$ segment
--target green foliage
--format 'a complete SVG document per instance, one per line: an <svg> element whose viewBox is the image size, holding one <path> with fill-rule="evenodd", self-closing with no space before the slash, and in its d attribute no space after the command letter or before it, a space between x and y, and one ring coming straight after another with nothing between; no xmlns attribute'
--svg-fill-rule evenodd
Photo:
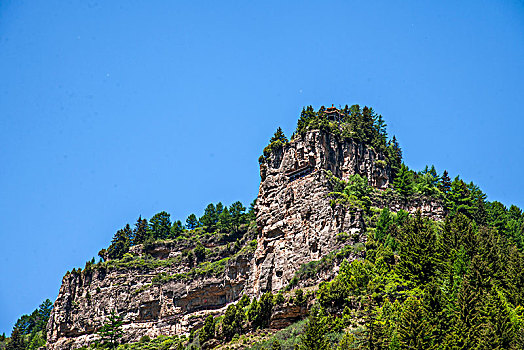
<svg viewBox="0 0 524 350"><path fill-rule="evenodd" d="M279 141L283 144L285 144L289 142L283 131L280 127L278 127L275 133L272 137L269 142L271 143L274 142Z"/></svg>
<svg viewBox="0 0 524 350"><path fill-rule="evenodd" d="M305 297L304 293L302 289L296 289L295 292L294 302L296 305L303 306L305 305L307 301Z"/></svg>
<svg viewBox="0 0 524 350"><path fill-rule="evenodd" d="M186 229L191 230L192 230L200 226L200 224L195 214L191 213L186 220L186 226L185 224Z"/></svg>
<svg viewBox="0 0 524 350"><path fill-rule="evenodd" d="M285 299L282 293L282 291L279 291L275 297L274 300L274 304L277 305L283 305L285 303Z"/></svg>
<svg viewBox="0 0 524 350"><path fill-rule="evenodd" d="M294 135L303 135L310 130L320 130L328 132L338 137L342 137L364 143L372 147L377 151L386 155L388 162L394 167L397 162L400 165L402 155L395 138L390 142L387 141L388 137L386 129L386 124L382 116L375 113L372 108L366 107L362 108L358 105L354 105L350 107L346 105L343 109L330 108L330 114L323 105L318 111L314 110L312 106L308 106L303 109L297 123L297 127Z"/></svg>
<svg viewBox="0 0 524 350"><path fill-rule="evenodd" d="M433 344L432 333L432 326L427 322L422 305L420 300L415 297L411 296L403 304L402 311L398 325L398 338L401 348L410 349L431 349Z"/></svg>
<svg viewBox="0 0 524 350"><path fill-rule="evenodd" d="M402 151L397 140L395 136L389 141L386 151L390 166L393 179L397 179L397 175L400 170L402 162Z"/></svg>
<svg viewBox="0 0 524 350"><path fill-rule="evenodd" d="M205 260L206 253L206 249L205 248L200 241L198 241L196 246L193 251L195 256L197 260L197 262L201 262Z"/></svg>
<svg viewBox="0 0 524 350"><path fill-rule="evenodd" d="M385 240L387 235L388 235L390 226L393 224L393 218L388 208L386 207L382 209L382 210L377 223L375 231L375 240L379 242L381 242Z"/></svg>
<svg viewBox="0 0 524 350"><path fill-rule="evenodd" d="M175 239L180 236L181 236L184 230L184 228L181 221L179 220L178 220L174 222L173 223L170 228L170 233L168 237L170 239Z"/></svg>
<svg viewBox="0 0 524 350"><path fill-rule="evenodd" d="M10 340L9 341L6 346L6 350L25 350L26 346L25 342L20 330L16 328L14 328L11 334Z"/></svg>
<svg viewBox="0 0 524 350"><path fill-rule="evenodd" d="M434 197L436 198L441 196L442 194L438 187L439 177L433 164L429 169L427 165L422 172L415 174L414 179L414 191L425 196Z"/></svg>
<svg viewBox="0 0 524 350"><path fill-rule="evenodd" d="M222 338L227 341L229 341L233 338L235 334L242 334L243 330L243 324L245 316L243 309L240 305L231 304L228 307L224 316L222 320Z"/></svg>
<svg viewBox="0 0 524 350"><path fill-rule="evenodd" d="M107 255L109 259L121 259L124 255L129 249L133 240L133 231L128 223L124 228L117 231L114 236L112 242L107 251Z"/></svg>
<svg viewBox="0 0 524 350"><path fill-rule="evenodd" d="M42 304L29 315L22 315L16 322L13 328L9 342L7 342L5 349L8 350L35 350L45 345L46 341L46 328L53 306L50 300L46 299ZM5 334L2 341L5 340Z"/></svg>
<svg viewBox="0 0 524 350"><path fill-rule="evenodd" d="M154 239L167 239L170 235L171 223L170 216L171 215L164 211L161 211L153 216L149 221L149 235Z"/></svg>
<svg viewBox="0 0 524 350"><path fill-rule="evenodd" d="M222 209L222 207L221 203L218 203L216 208L214 204L210 203L204 210L204 214L199 220L202 225L205 228L206 232L214 232L217 223L219 218L219 216L222 210L218 211L218 204L220 204L220 209Z"/></svg>
<svg viewBox="0 0 524 350"><path fill-rule="evenodd" d="M420 211L417 211L415 217L408 220L401 228L400 251L400 261L397 266L398 273L406 280L417 285L424 285L430 282L435 275L436 271L436 262L435 258L437 247L437 238L436 233L429 220L421 217Z"/></svg>
<svg viewBox="0 0 524 350"><path fill-rule="evenodd" d="M147 219L143 219L140 215L135 224L135 227L133 231L134 240L133 241L133 245L141 244L145 242L148 237L148 224Z"/></svg>
<svg viewBox="0 0 524 350"><path fill-rule="evenodd" d="M329 344L326 338L326 325L323 319L321 309L315 308L311 311L303 336L302 334L298 349L301 350L325 350L329 349Z"/></svg>
<svg viewBox="0 0 524 350"><path fill-rule="evenodd" d="M395 190L404 196L411 196L414 192L414 185L413 172L403 163L402 163L395 178L393 183Z"/></svg>
<svg viewBox="0 0 524 350"><path fill-rule="evenodd" d="M373 190L368 184L366 178L358 174L353 175L349 176L348 181L344 183L344 189L340 192L331 192L329 195L334 198L334 204L342 204L350 206L350 207L364 209L368 211L371 205L370 195ZM336 179L331 181L341 181Z"/></svg>
<svg viewBox="0 0 524 350"><path fill-rule="evenodd" d="M269 292L265 292L262 296L259 301L254 297L248 308L247 313L247 318L250 323L253 330L260 328L266 328L269 324L270 319L273 306L273 295Z"/></svg>
<svg viewBox="0 0 524 350"><path fill-rule="evenodd" d="M199 338L200 344L204 344L207 341L215 337L215 321L212 315L208 315L206 319L204 325L200 331L199 336Z"/></svg>
<svg viewBox="0 0 524 350"><path fill-rule="evenodd" d="M107 345L112 349L116 348L118 344L120 339L123 335L122 326L122 316L117 315L115 310L112 310L107 320L104 324L97 332L100 337L102 344Z"/></svg>
<svg viewBox="0 0 524 350"><path fill-rule="evenodd" d="M262 156L260 156L259 161L261 163L268 159L271 155L271 154L276 152L280 150L289 142L287 138L284 134L281 128L279 127L273 136L270 140L268 145L264 148Z"/></svg>
<svg viewBox="0 0 524 350"><path fill-rule="evenodd" d="M232 227L234 231L238 231L241 225L247 222L245 212L246 208L244 207L240 201L235 201L229 208L229 209L231 216L231 221Z"/></svg>

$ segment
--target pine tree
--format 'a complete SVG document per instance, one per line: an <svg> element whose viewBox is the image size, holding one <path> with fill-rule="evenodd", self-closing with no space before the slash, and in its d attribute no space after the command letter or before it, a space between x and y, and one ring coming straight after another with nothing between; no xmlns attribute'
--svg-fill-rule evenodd
<svg viewBox="0 0 524 350"><path fill-rule="evenodd" d="M287 138L284 133L280 127L278 127L275 133L272 137L269 142L272 143L278 141L283 144L285 144L289 142Z"/></svg>
<svg viewBox="0 0 524 350"><path fill-rule="evenodd" d="M218 222L218 217L219 213L217 213L217 210L214 204L210 203L205 209L204 211L204 215L200 218L200 222L204 227L207 233L208 232L214 232L216 227L216 223Z"/></svg>
<svg viewBox="0 0 524 350"><path fill-rule="evenodd" d="M445 338L446 332L449 326L449 323L446 306L447 308L446 300L439 285L435 283L431 283L425 291L423 301L423 314L424 314L428 324L431 325L431 333L430 337L434 340L434 344L441 344Z"/></svg>
<svg viewBox="0 0 524 350"><path fill-rule="evenodd" d="M388 144L387 151L387 155L389 162L393 179L395 179L401 167L402 161L402 151L397 140L394 135Z"/></svg>
<svg viewBox="0 0 524 350"><path fill-rule="evenodd" d="M450 190L447 195L448 202L447 205L451 215L455 215L457 213L462 213L466 215L471 218L472 217L473 205L468 187L461 179L457 176L451 184Z"/></svg>
<svg viewBox="0 0 524 350"><path fill-rule="evenodd" d="M232 226L232 218L230 214L229 210L226 206L220 214L219 217L217 225L218 229L223 232L227 232L231 230Z"/></svg>
<svg viewBox="0 0 524 350"><path fill-rule="evenodd" d="M135 224L133 245L141 244L147 239L148 235L148 223L146 218L142 219L140 215Z"/></svg>
<svg viewBox="0 0 524 350"><path fill-rule="evenodd" d="M380 242L384 240L385 239L387 235L389 230L389 226L393 223L393 220L389 210L388 207L384 207L381 212L379 217L375 231L375 239Z"/></svg>
<svg viewBox="0 0 524 350"><path fill-rule="evenodd" d="M197 262L200 262L205 260L206 252L205 248L200 241L198 241L195 248L194 249L194 254L197 260Z"/></svg>
<svg viewBox="0 0 524 350"><path fill-rule="evenodd" d="M19 329L15 327L14 327L13 331L12 331L10 339L6 346L5 350L25 350L26 345L22 335Z"/></svg>
<svg viewBox="0 0 524 350"><path fill-rule="evenodd" d="M172 223L170 230L170 233L168 238L173 239L177 238L178 237L183 233L184 229L184 228L181 221L179 220L176 221Z"/></svg>
<svg viewBox="0 0 524 350"><path fill-rule="evenodd" d="M514 348L515 342L516 330L511 318L510 306L506 300L504 294L495 287L493 287L487 301L483 306L482 310L483 318L483 325L482 329L483 337L482 342L490 348L488 349L510 349Z"/></svg>
<svg viewBox="0 0 524 350"><path fill-rule="evenodd" d="M436 268L437 264L436 257L436 235L428 220L422 218L420 210L418 210L414 218L410 219L401 227L400 254L400 261L397 266L398 273L406 280L416 285L424 285L431 281L437 272Z"/></svg>
<svg viewBox="0 0 524 350"><path fill-rule="evenodd" d="M404 196L408 196L413 194L414 190L413 175L407 166L403 163L402 163L398 172L394 180L394 189Z"/></svg>
<svg viewBox="0 0 524 350"><path fill-rule="evenodd" d="M200 329L199 340L201 345L203 344L210 339L214 338L215 334L215 323L214 319L212 315L207 316L207 317L201 330Z"/></svg>
<svg viewBox="0 0 524 350"><path fill-rule="evenodd" d="M115 349L119 343L119 339L123 336L122 325L122 316L117 315L115 310L112 310L106 322L96 333L100 336L102 343L109 345L110 349Z"/></svg>
<svg viewBox="0 0 524 350"><path fill-rule="evenodd" d="M326 327L323 321L321 312L318 308L314 308L311 312L305 329L298 346L298 350L325 350L329 349L329 344L325 336L326 332Z"/></svg>
<svg viewBox="0 0 524 350"><path fill-rule="evenodd" d="M479 292L469 283L468 279L464 279L461 286L458 294L454 302L451 306L450 313L452 317L450 330L447 335L444 348L459 349L471 349L479 343L480 331L480 305L482 304Z"/></svg>
<svg viewBox="0 0 524 350"><path fill-rule="evenodd" d="M152 238L162 240L168 238L170 234L171 223L170 218L170 214L164 211L161 211L153 216L149 221L149 231Z"/></svg>
<svg viewBox="0 0 524 350"><path fill-rule="evenodd" d="M241 316L242 312L241 308L237 311L237 306L233 304L230 304L227 309L222 322L222 336L224 340L229 341L232 339L235 334L242 334L242 319L238 316Z"/></svg>
<svg viewBox="0 0 524 350"><path fill-rule="evenodd" d="M195 228L199 227L199 223L197 218L195 214L191 213L186 220L186 229L191 230L195 229Z"/></svg>
<svg viewBox="0 0 524 350"><path fill-rule="evenodd" d="M444 170L442 177L439 179L438 186L439 190L446 195L450 190L451 188L451 180L448 174L447 170Z"/></svg>
<svg viewBox="0 0 524 350"><path fill-rule="evenodd" d="M236 201L229 208L231 216L231 221L234 231L238 231L241 225L245 223L245 215L244 213L246 209L242 204L240 201Z"/></svg>
<svg viewBox="0 0 524 350"><path fill-rule="evenodd" d="M409 297L403 304L403 308L398 326L398 336L401 348L406 349L416 349L425 350L434 348L432 344L432 330L430 325L425 318L424 311L420 301L414 297Z"/></svg>
<svg viewBox="0 0 524 350"><path fill-rule="evenodd" d="M127 253L131 244L132 238L133 233L131 228L128 223L123 229L117 231L114 236L111 244L108 249L108 255L109 259L121 259L125 253Z"/></svg>

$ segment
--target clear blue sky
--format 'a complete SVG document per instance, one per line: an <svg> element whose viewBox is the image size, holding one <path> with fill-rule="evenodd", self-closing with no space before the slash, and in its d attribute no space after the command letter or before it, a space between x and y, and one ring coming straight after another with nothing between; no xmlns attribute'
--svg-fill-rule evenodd
<svg viewBox="0 0 524 350"><path fill-rule="evenodd" d="M406 163L416 171L428 163L478 184L492 199L524 207L524 164L522 136L524 125L524 4L520 1L379 2L363 1L282 2L176 1L6 1L0 3L0 262L0 332L10 333L13 323L22 314L31 312L45 298L55 299L64 273L83 264L108 244L115 231L140 216L149 217L162 209L183 220L192 212L200 215L208 202L250 202L257 194L259 181L258 156L278 125L290 136L303 105L359 104L371 106L387 119L389 133L398 136Z"/></svg>

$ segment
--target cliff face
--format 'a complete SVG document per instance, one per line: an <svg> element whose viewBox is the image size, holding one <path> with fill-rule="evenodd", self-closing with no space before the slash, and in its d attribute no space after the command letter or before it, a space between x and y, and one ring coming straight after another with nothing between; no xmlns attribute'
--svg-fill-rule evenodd
<svg viewBox="0 0 524 350"><path fill-rule="evenodd" d="M196 325L202 323L204 318L210 313L221 313L224 306L240 297L246 288L246 281L253 253L248 251L228 260L224 267L224 271L216 275L195 276L190 279L152 279L156 276L174 276L189 270L189 266L184 266L175 258L168 258L180 253L175 247L156 245L149 253L158 253L161 258L157 258L154 264L164 266L133 266L125 268L121 267L108 269L99 268L68 274L63 278L62 285L47 327L48 349L73 349L88 345L97 339L96 331L106 320L112 310L123 316L124 341L136 341L145 335L155 337L161 334L168 335L187 333ZM144 253L137 249L139 254Z"/></svg>
<svg viewBox="0 0 524 350"><path fill-rule="evenodd" d="M48 348L53 350L72 349L87 345L96 340L95 331L106 321L111 309L124 316L124 341L138 341L141 336L173 335L187 333L196 325L200 325L209 313L223 314L228 304L239 299L242 295L259 296L266 291L276 291L286 286L302 264L317 260L348 245L354 245L365 240L362 211L339 205L331 206L329 194L334 188L328 172L343 180L356 173L363 175L373 187L384 190L391 184L391 174L383 156L372 149L349 140L341 140L326 132L311 131L274 151L260 165L261 181L256 207L258 233L256 249L248 249L226 261L222 269L216 274L195 274L186 279L179 277L191 269L180 260L184 246L158 244L147 248L137 245L132 253L136 256L148 254L155 257L154 262L137 265L126 265L122 268L93 269L65 276L48 325ZM415 202L392 196L377 195L373 200L377 206L389 206L395 211L402 209L412 211L420 207L424 215L439 219L444 212L439 203L422 198ZM304 310L284 310L276 314L273 325L286 325L290 319L304 313ZM339 267L333 266L325 278L332 277ZM346 233L349 239L337 240L339 233Z"/></svg>

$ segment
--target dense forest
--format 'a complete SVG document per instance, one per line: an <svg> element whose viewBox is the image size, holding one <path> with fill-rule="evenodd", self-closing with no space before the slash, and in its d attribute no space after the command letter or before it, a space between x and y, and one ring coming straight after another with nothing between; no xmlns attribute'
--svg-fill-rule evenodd
<svg viewBox="0 0 524 350"><path fill-rule="evenodd" d="M244 297L228 307L224 315L219 317L208 316L203 326L182 337L142 338L138 343L118 344L121 333L120 316L113 314L99 331L101 342L93 347L128 349L196 349L214 344L223 348L287 349L524 349L524 213L514 205L508 207L497 201L491 202L479 187L456 176L452 179L446 170L440 173L431 165L420 171L411 170L402 162L402 151L395 137L389 138L383 118L370 108L356 105L334 110L321 107L317 112L310 106L303 109L291 140L311 130L325 130L339 137L357 140L384 154L393 175L392 187L382 193L367 184L367 179L357 174L344 181L332 176L334 191L329 194L332 205L343 205L362 212L366 224L362 258L350 262L344 258L359 247L348 246L321 259L301 266L288 286L277 294L265 293L259 298ZM233 255L256 246L255 201L247 209L240 201L227 206L220 203L207 205L202 216L189 215L185 221L171 221L170 214L163 211L147 219L139 217L132 227L128 224L114 234L110 245L99 252L100 261L90 260L83 269L139 262L128 253L133 246L161 241L170 241L188 246L184 259L192 261L196 269L217 264ZM51 304L48 300L29 316L25 315L15 325L10 339L2 338L0 343L10 350L34 349L42 345ZM395 212L376 206L374 199L377 195L407 198L419 196L431 198L443 204L447 215L442 222L423 217L420 212L410 214L402 210ZM267 330L273 310L283 305L297 305L309 309L306 318L278 332ZM302 289L296 286L338 260L341 264L338 274L330 281ZM267 159L273 150L290 142L279 127L259 161ZM219 242L217 253L203 246L207 239Z"/></svg>

